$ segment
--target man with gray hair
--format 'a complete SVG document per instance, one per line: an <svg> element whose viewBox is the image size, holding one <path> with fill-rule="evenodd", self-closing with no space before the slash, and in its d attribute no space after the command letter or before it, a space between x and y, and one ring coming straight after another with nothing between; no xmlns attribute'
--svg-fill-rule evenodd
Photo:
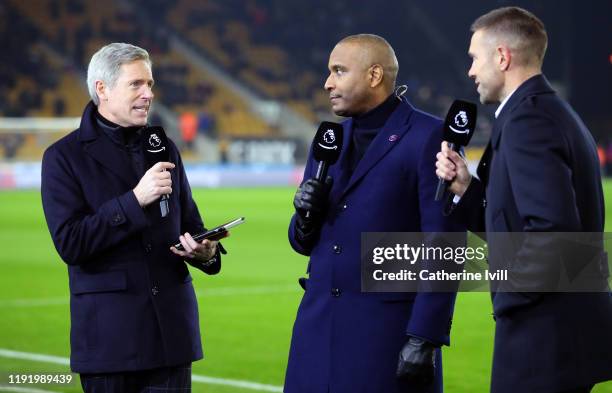
<svg viewBox="0 0 612 393"><path fill-rule="evenodd" d="M473 78L482 104L499 104L490 140L474 177L468 172L465 160L444 142L438 156L437 175L450 183L451 198L446 211L466 224L469 230L478 233L487 232L490 270L505 268L509 269L512 290L493 290L493 307L496 326L491 385L491 393L588 393L595 383L612 379L612 298L609 291L607 254L598 248L589 256L582 252L578 261L569 257L553 232L586 232L600 238L604 228L604 202L600 170L595 143L589 131L573 109L557 95L541 72L547 42L547 34L543 23L532 13L517 7L503 7L481 16L472 25L472 36L468 54L473 60L467 75ZM595 284L587 293L555 291L544 283L563 277L562 267L585 272ZM500 240L499 233L518 232L510 241ZM585 261L595 268L591 273L585 266Z"/></svg>
<svg viewBox="0 0 612 393"><path fill-rule="evenodd" d="M70 291L71 325L71 369L81 375L81 383L85 392L174 392L191 390L191 363L202 358L197 302L186 262L212 275L220 270L220 244L206 240L199 244L189 234L203 231L204 227L190 189L178 150L172 142L167 143L169 160L157 163L150 168L145 165L140 135L146 131L148 116L154 95L151 62L145 49L123 43L114 43L103 47L93 55L89 65L87 80L91 101L85 108L79 128L49 147L45 152L42 165L42 202L49 230L57 251L68 267ZM169 214L161 217L157 200L168 195ZM183 244L182 252L171 246L178 239Z"/></svg>

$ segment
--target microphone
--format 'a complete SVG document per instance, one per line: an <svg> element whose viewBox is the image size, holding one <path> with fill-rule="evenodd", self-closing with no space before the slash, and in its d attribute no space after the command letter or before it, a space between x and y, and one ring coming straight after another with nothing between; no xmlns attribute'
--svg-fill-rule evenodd
<svg viewBox="0 0 612 393"><path fill-rule="evenodd" d="M141 142L143 150L146 168L149 168L159 162L168 162L170 158L168 139L162 127L156 126L144 127L141 133ZM165 194L160 197L160 208L161 218L166 217L169 213L169 195Z"/></svg>
<svg viewBox="0 0 612 393"><path fill-rule="evenodd" d="M324 121L320 125L314 138L313 143L313 155L315 160L319 162L316 174L315 179L324 183L328 172L329 166L336 163L341 153L343 141L343 129L342 125L337 123ZM310 211L309 210L306 214L307 219L310 215Z"/></svg>
<svg viewBox="0 0 612 393"><path fill-rule="evenodd" d="M342 150L343 136L343 128L341 124L324 121L320 125L313 141L313 155L315 160L319 162L315 179L324 182L326 177L329 166L334 164L338 159Z"/></svg>
<svg viewBox="0 0 612 393"><path fill-rule="evenodd" d="M474 133L476 124L477 110L476 104L470 102L459 100L455 100L452 104L446 116L444 124L443 139L449 143L449 147L454 151L459 152L461 148L468 145ZM448 186L447 182L443 179L439 179L435 197L435 201L441 200Z"/></svg>

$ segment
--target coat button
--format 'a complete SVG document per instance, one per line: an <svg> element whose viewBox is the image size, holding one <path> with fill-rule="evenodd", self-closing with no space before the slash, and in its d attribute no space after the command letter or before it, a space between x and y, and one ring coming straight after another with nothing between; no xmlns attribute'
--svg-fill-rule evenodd
<svg viewBox="0 0 612 393"><path fill-rule="evenodd" d="M341 290L338 288L332 288L331 293L332 296L335 297L339 297L341 294Z"/></svg>
<svg viewBox="0 0 612 393"><path fill-rule="evenodd" d="M149 243L148 242L145 246L145 250L148 254L149 253L152 251L152 245Z"/></svg>
<svg viewBox="0 0 612 393"><path fill-rule="evenodd" d="M341 252L341 247L338 245L333 245L333 250L335 254L340 254Z"/></svg>
<svg viewBox="0 0 612 393"><path fill-rule="evenodd" d="M159 290L157 286L153 286L151 289L151 292L153 296L156 296L159 292Z"/></svg>
<svg viewBox="0 0 612 393"><path fill-rule="evenodd" d="M483 199L482 204L483 208L486 208L487 206L487 200L485 199Z"/></svg>
<svg viewBox="0 0 612 393"><path fill-rule="evenodd" d="M348 207L349 206L345 203L344 205L343 203L342 210L346 210Z"/></svg>

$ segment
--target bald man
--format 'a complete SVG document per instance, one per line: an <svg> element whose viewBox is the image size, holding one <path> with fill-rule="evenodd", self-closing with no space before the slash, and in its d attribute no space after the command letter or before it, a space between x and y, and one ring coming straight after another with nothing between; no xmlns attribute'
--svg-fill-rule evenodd
<svg viewBox="0 0 612 393"><path fill-rule="evenodd" d="M302 183L294 198L295 211L289 227L290 243L296 252L311 257L307 270L309 277L300 281L305 291L295 322L285 383L285 393L365 392L442 392L441 345L448 345L451 319L455 296L451 293L361 293L360 258L361 233L368 232L443 232L460 230L441 214L443 206L433 201L438 179L435 174L435 156L442 139L441 121L412 107L403 96L394 94L398 65L394 50L382 37L364 34L345 38L336 45L329 58L329 75L325 83L333 112L348 119L343 122L344 133L343 150L337 163L330 168L328 179L323 183L314 179L317 165L311 154L307 162Z"/></svg>

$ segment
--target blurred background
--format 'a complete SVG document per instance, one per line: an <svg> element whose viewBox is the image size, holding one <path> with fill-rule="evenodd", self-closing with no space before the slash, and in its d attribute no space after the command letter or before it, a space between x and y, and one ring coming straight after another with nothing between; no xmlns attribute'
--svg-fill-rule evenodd
<svg viewBox="0 0 612 393"><path fill-rule="evenodd" d="M149 123L164 126L168 134L176 141L195 174L192 182L201 186L269 184L282 185L297 181L291 168L304 162L308 146L319 121L333 119L324 85L328 56L335 43L347 35L364 32L376 33L386 38L396 50L400 66L398 84L407 86L406 94L417 107L443 117L455 97L478 101L473 82L467 77L469 26L477 16L496 6L507 5L508 1L379 1L375 6L366 1L208 0L109 0L102 2L75 0L1 0L0 11L1 46L4 60L0 66L0 143L1 147L0 188L36 186L41 153L50 143L75 128L88 98L84 76L90 56L103 45L113 41L129 42L147 49L152 56L156 81L154 111ZM520 1L546 23L550 39L544 70L558 92L569 101L586 122L601 148L602 163L612 173L612 22L612 3L608 1L560 1ZM494 107L481 107L477 133L468 158L477 160L488 137ZM263 177L261 165L271 170Z"/></svg>
<svg viewBox="0 0 612 393"><path fill-rule="evenodd" d="M128 42L148 49L153 61L155 101L149 123L162 126L181 149L195 198L210 227L244 214L248 220L224 242L230 251L221 276L210 278L192 271L200 305L206 360L194 364L194 392L281 391L293 319L302 294L296 279L305 272L306 259L292 252L285 239L293 192L301 177L307 150L321 120L340 121L330 112L327 92L323 88L329 54L337 41L350 34L371 33L382 35L394 47L400 64L398 84L407 86L406 95L414 105L443 118L454 98L479 102L472 79L467 78L470 25L475 18L497 6L521 5L543 19L550 38L543 70L559 94L568 100L586 123L598 144L602 171L612 177L612 2L595 0L467 1L257 0L0 0L0 248L0 371L67 371L69 321L67 272L52 246L40 205L40 161L45 148L75 128L89 99L84 82L90 55L109 42ZM451 349L446 349L445 381L448 392L488 392L493 324L488 294L461 294L458 299ZM479 106L478 130L467 153L472 164L478 161L489 136L495 107ZM79 391L78 387L53 386L38 391ZM612 181L603 182L608 200L612 197ZM612 392L610 382L596 388L595 392Z"/></svg>

